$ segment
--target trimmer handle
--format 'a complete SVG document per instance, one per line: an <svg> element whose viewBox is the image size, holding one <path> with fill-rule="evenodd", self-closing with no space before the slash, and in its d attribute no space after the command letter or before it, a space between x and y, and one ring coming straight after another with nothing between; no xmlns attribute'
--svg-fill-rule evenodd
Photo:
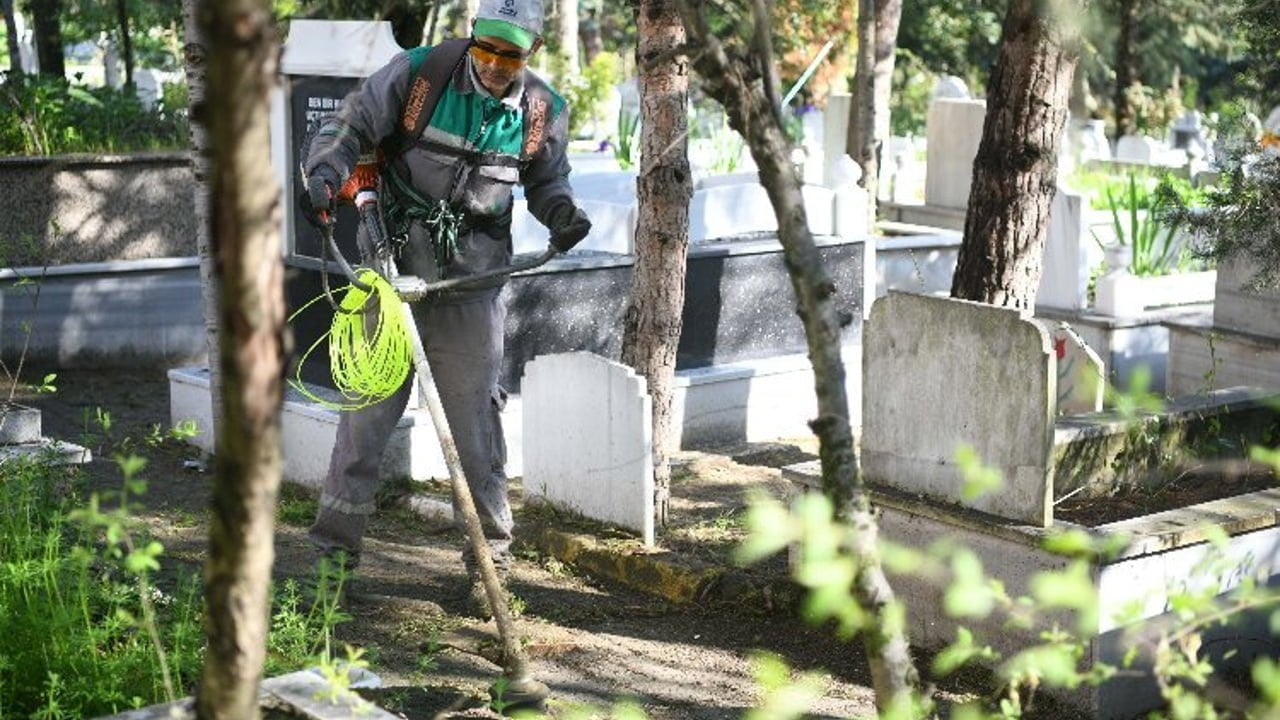
<svg viewBox="0 0 1280 720"><path fill-rule="evenodd" d="M560 251L550 246L540 254L530 259L512 264L506 267L463 277L453 278L429 283L417 276L400 276L393 279L392 284L401 299L408 302L418 301L433 293L452 289L463 288L476 283L536 268L546 263Z"/></svg>

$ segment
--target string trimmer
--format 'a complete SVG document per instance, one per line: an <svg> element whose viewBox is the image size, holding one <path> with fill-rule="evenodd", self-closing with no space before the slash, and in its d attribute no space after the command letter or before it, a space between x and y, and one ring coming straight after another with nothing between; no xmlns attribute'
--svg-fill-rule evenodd
<svg viewBox="0 0 1280 720"><path fill-rule="evenodd" d="M503 647L504 680L490 687L491 696L502 701L504 708L539 706L549 697L549 687L531 677L527 660L519 641L506 594L500 580L471 494L410 305L433 294L538 267L558 252L551 247L532 259L492 271L459 278L429 282L421 278L398 275L388 246L377 207L377 166L361 164L338 194L338 200L355 203L369 241L359 250L379 278L389 281L399 299L421 393L421 403L425 404L435 428L449 474L454 501L463 518L467 539L472 549ZM372 283L364 282L346 261L334 238L332 216L328 213L320 213L321 227L327 253L331 254L352 285L367 292L373 292Z"/></svg>

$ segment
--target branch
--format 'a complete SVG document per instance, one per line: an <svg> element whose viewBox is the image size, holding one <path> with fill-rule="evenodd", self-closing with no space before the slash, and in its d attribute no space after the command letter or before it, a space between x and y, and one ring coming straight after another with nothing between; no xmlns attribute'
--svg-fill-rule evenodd
<svg viewBox="0 0 1280 720"><path fill-rule="evenodd" d="M770 26L771 13L769 11L770 0L752 0L752 13L754 29L753 46L760 65L764 94L772 109L781 127L781 103L779 91L779 82L772 49Z"/></svg>
<svg viewBox="0 0 1280 720"><path fill-rule="evenodd" d="M664 51L653 56L642 63L642 67L646 70L651 70L656 66L660 64L674 59L680 56L688 56L691 62L704 50L700 44L686 42L679 46Z"/></svg>

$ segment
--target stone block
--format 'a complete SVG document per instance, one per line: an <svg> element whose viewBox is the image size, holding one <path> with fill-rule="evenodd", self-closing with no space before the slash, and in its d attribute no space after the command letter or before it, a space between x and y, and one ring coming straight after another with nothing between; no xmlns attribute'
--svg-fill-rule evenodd
<svg viewBox="0 0 1280 720"><path fill-rule="evenodd" d="M1231 258L1219 262L1215 288L1214 323L1215 327L1263 337L1280 339L1280 289L1252 290L1248 285L1255 271L1252 263Z"/></svg>
<svg viewBox="0 0 1280 720"><path fill-rule="evenodd" d="M595 519L637 531L647 545L654 543L654 516L651 403L644 380L626 366L586 352L541 356L526 365L523 385L524 487L527 493Z"/></svg>
<svg viewBox="0 0 1280 720"><path fill-rule="evenodd" d="M972 180L973 164L981 139L986 109L985 101L955 98L937 98L930 103L926 120L928 146L925 194L925 205L962 209L967 207Z"/></svg>
<svg viewBox="0 0 1280 720"><path fill-rule="evenodd" d="M326 475L340 417L339 413L305 397L293 388L288 388L282 408L282 444L285 479L309 487L321 487ZM411 407L398 423L390 438L381 462L380 475L384 478L408 477L416 480L445 479L448 474L432 423L426 411ZM207 368L177 368L169 371L171 421L194 420L198 431L191 443L207 452L213 452L211 403ZM520 445L520 404L517 398L508 402L501 416L508 445L518 449ZM521 471L519 452L511 452L507 466L508 474L519 475ZM333 390L308 383L309 390L322 397L336 397Z"/></svg>
<svg viewBox="0 0 1280 720"><path fill-rule="evenodd" d="M1150 164L1158 162L1162 153L1162 146L1158 141L1144 136L1130 135L1124 135L1117 140L1114 159L1123 162Z"/></svg>
<svg viewBox="0 0 1280 720"><path fill-rule="evenodd" d="M16 404L7 403L0 406L0 445L9 445L40 442L42 435L41 410Z"/></svg>
<svg viewBox="0 0 1280 720"><path fill-rule="evenodd" d="M1024 312L972 302L892 292L875 303L864 334L863 440L863 468L868 479L909 493L921 494L1009 519L1046 526L1052 522L1050 461L1056 381L1048 332ZM962 478L956 462L957 449L964 444L973 447L984 464L1000 470L1004 487L968 501L962 497Z"/></svg>

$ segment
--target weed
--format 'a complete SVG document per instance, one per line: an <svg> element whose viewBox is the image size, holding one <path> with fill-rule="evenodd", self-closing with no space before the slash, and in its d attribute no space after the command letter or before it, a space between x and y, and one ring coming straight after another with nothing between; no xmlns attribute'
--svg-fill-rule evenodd
<svg viewBox="0 0 1280 720"><path fill-rule="evenodd" d="M282 483L278 494L276 517L278 522L286 525L306 527L310 525L316 516L318 508L318 502L315 496L307 490L296 485L288 483Z"/></svg>

